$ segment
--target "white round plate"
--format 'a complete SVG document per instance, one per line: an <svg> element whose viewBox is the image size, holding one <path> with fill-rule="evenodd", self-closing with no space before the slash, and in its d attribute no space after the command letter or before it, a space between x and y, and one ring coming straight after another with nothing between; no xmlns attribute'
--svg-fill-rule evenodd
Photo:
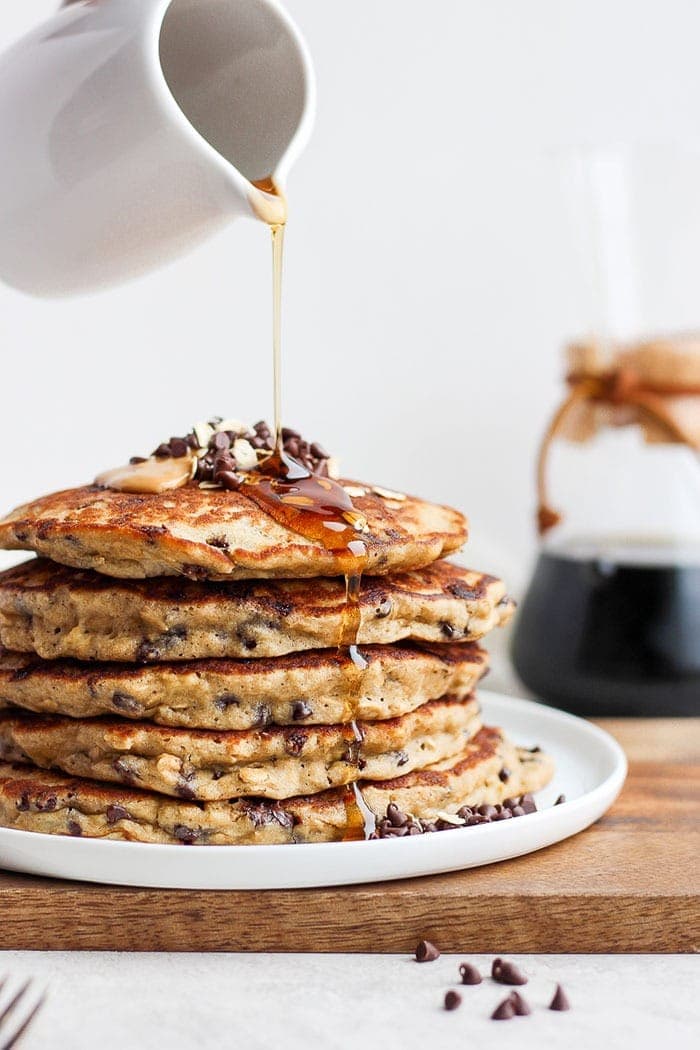
<svg viewBox="0 0 700 1050"><path fill-rule="evenodd" d="M617 797L625 778L627 765L623 750L606 732L579 718L536 703L485 692L480 695L485 723L503 726L516 744L527 746L539 745L553 756L557 769L552 783L537 796L539 811L516 819L464 829L391 840L289 845L183 847L57 836L0 828L0 868L43 876L144 887L196 889L262 889L319 887L414 877L479 866L532 852L580 832L599 818ZM562 793L568 801L555 807L552 802Z"/></svg>

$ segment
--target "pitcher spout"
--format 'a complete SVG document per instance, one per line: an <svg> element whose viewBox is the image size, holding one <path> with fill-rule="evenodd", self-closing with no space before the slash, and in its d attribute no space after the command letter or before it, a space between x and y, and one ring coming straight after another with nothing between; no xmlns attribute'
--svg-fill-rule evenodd
<svg viewBox="0 0 700 1050"><path fill-rule="evenodd" d="M313 75L305 44L277 0L70 0L55 16L0 57L0 150L6 161L0 168L0 279L30 294L49 296L88 292L132 278L182 254L235 217L252 216L275 222L283 215L284 196L278 191L311 132L315 95Z"/></svg>

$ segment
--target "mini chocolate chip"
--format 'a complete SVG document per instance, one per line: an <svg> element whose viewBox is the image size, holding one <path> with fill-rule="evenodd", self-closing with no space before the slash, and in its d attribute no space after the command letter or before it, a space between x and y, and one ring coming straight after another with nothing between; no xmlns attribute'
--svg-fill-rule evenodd
<svg viewBox="0 0 700 1050"><path fill-rule="evenodd" d="M224 432L216 432L210 440L210 446L218 450L229 450L231 443L230 437Z"/></svg>
<svg viewBox="0 0 700 1050"><path fill-rule="evenodd" d="M253 728L263 728L272 723L272 712L270 706L264 703L261 703L257 705L255 710L256 716Z"/></svg>
<svg viewBox="0 0 700 1050"><path fill-rule="evenodd" d="M454 583L447 586L446 590L455 597L468 601L478 597L482 594L483 587L479 586L476 588L470 588L461 583Z"/></svg>
<svg viewBox="0 0 700 1050"><path fill-rule="evenodd" d="M243 800L243 807L246 814L255 828L267 825L275 819L275 813L270 803L262 800L258 801L251 801Z"/></svg>
<svg viewBox="0 0 700 1050"><path fill-rule="evenodd" d="M170 442L170 450L172 458L180 458L186 455L189 447L187 441L184 439L175 437L171 437Z"/></svg>
<svg viewBox="0 0 700 1050"><path fill-rule="evenodd" d="M162 458L166 458L171 456L171 452L169 444L165 443L161 443L155 450L153 454L155 457Z"/></svg>
<svg viewBox="0 0 700 1050"><path fill-rule="evenodd" d="M521 797L519 805L524 809L526 814L536 812L537 810L537 805L533 797L530 793L526 793Z"/></svg>
<svg viewBox="0 0 700 1050"><path fill-rule="evenodd" d="M464 963L459 966L459 972L462 985L477 985L482 982L482 978L480 972L473 964L468 963Z"/></svg>
<svg viewBox="0 0 700 1050"><path fill-rule="evenodd" d="M48 793L50 794L41 794L36 800L35 804L37 811L43 812L47 811L50 812L55 810L57 806L57 796L54 794Z"/></svg>
<svg viewBox="0 0 700 1050"><path fill-rule="evenodd" d="M402 750L397 752L397 766L401 767L408 763L409 757L406 751Z"/></svg>
<svg viewBox="0 0 700 1050"><path fill-rule="evenodd" d="M300 721L305 719L312 714L312 708L308 703L302 700L294 701L291 709L292 719L295 721Z"/></svg>
<svg viewBox="0 0 700 1050"><path fill-rule="evenodd" d="M505 998L497 1007L491 1015L491 1019L500 1020L512 1019L515 1015L515 1008L510 998Z"/></svg>
<svg viewBox="0 0 700 1050"><path fill-rule="evenodd" d="M129 819L130 817L129 813L123 806L117 805L110 805L106 811L107 820L109 824L113 824L121 820Z"/></svg>
<svg viewBox="0 0 700 1050"><path fill-rule="evenodd" d="M219 473L228 470L235 471L236 467L236 463L235 459L231 453L227 451L218 451L214 457L214 467L215 481Z"/></svg>
<svg viewBox="0 0 700 1050"><path fill-rule="evenodd" d="M448 1011L452 1011L456 1009L461 1005L462 999L461 995L457 992L453 990L449 990L445 995L444 1002L444 1008Z"/></svg>
<svg viewBox="0 0 700 1050"><path fill-rule="evenodd" d="M395 803L390 803L387 807L387 818L393 827L402 827L406 825L409 819L406 813L402 812Z"/></svg>
<svg viewBox="0 0 700 1050"><path fill-rule="evenodd" d="M393 608L393 601L389 598L384 598L376 608L376 614L377 618L383 618L389 615Z"/></svg>
<svg viewBox="0 0 700 1050"><path fill-rule="evenodd" d="M192 828L181 824L179 824L174 827L173 832L174 837L186 845L192 845L199 837L199 832Z"/></svg>
<svg viewBox="0 0 700 1050"><path fill-rule="evenodd" d="M442 634L449 639L455 635L455 630L454 626L447 622L442 622L440 626Z"/></svg>
<svg viewBox="0 0 700 1050"><path fill-rule="evenodd" d="M141 703L128 693L119 692L115 692L112 697L112 706L118 710L131 714L140 713L143 709Z"/></svg>
<svg viewBox="0 0 700 1050"><path fill-rule="evenodd" d="M571 1008L570 1003L561 985L557 984L555 993L549 1005L549 1010L562 1011L567 1011Z"/></svg>
<svg viewBox="0 0 700 1050"><path fill-rule="evenodd" d="M82 830L80 825L77 821L73 820L68 820L67 824L67 828L68 832L71 836L78 837L82 836Z"/></svg>
<svg viewBox="0 0 700 1050"><path fill-rule="evenodd" d="M420 963L437 960L440 956L440 953L437 947L427 940L421 940L418 944L415 950L415 960ZM405 829L401 828L396 830L402 831Z"/></svg>
<svg viewBox="0 0 700 1050"><path fill-rule="evenodd" d="M221 711L225 711L230 706L240 706L240 699L233 694L223 694L215 699L214 706Z"/></svg>
<svg viewBox="0 0 700 1050"><path fill-rule="evenodd" d="M504 766L499 772L499 778L501 782L506 783L510 779L511 775L511 771Z"/></svg>
<svg viewBox="0 0 700 1050"><path fill-rule="evenodd" d="M129 465L137 465L145 462L148 460L144 457L136 456L132 456L129 460Z"/></svg>
<svg viewBox="0 0 700 1050"><path fill-rule="evenodd" d="M493 979L499 983L509 985L523 985L527 983L527 979L512 962L503 959L499 957L494 960L492 964L491 974Z"/></svg>
<svg viewBox="0 0 700 1050"><path fill-rule="evenodd" d="M128 784L132 784L139 779L137 772L133 768L127 759L121 757L116 759L112 763L112 767L117 774Z"/></svg>
<svg viewBox="0 0 700 1050"><path fill-rule="evenodd" d="M179 780L175 788L176 794L183 799L192 800L196 799L196 793L186 780Z"/></svg>
<svg viewBox="0 0 700 1050"><path fill-rule="evenodd" d="M554 805L558 805L562 804L566 802L566 797L564 794L560 794L556 800L554 804Z"/></svg>
<svg viewBox="0 0 700 1050"><path fill-rule="evenodd" d="M227 550L229 547L229 543L225 536L217 535L216 536L212 536L207 539L207 544L218 549Z"/></svg>
<svg viewBox="0 0 700 1050"><path fill-rule="evenodd" d="M30 664L14 671L11 675L10 681L13 682L21 681L25 679L36 669L36 665Z"/></svg>
<svg viewBox="0 0 700 1050"><path fill-rule="evenodd" d="M28 793L24 792L21 796L16 805L17 810L22 811L28 811L30 808Z"/></svg>
<svg viewBox="0 0 700 1050"><path fill-rule="evenodd" d="M514 1007L515 1013L518 1016L527 1016L531 1014L531 1009L528 1004L521 995L516 990L510 993L510 999Z"/></svg>

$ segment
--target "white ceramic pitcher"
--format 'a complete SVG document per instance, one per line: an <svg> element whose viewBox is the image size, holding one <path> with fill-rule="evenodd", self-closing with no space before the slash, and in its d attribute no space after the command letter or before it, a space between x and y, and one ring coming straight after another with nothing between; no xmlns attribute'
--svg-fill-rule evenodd
<svg viewBox="0 0 700 1050"><path fill-rule="evenodd" d="M253 216L259 192L251 183L271 175L283 187L287 171L309 137L314 111L314 78L307 50L295 26L276 0L68 0L55 15L0 56L0 279L25 292L45 296L83 293L128 279L180 254L238 216Z"/></svg>

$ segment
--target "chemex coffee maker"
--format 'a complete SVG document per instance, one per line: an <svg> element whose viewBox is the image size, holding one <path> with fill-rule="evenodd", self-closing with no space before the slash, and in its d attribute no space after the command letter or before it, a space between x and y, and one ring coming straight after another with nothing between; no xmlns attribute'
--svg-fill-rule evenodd
<svg viewBox="0 0 700 1050"><path fill-rule="evenodd" d="M700 715L700 282L696 258L700 249L700 155L658 149L613 151L578 158L572 197L588 220L582 259L589 259L590 301L598 300L598 334L567 347L565 395L544 431L537 472L540 554L516 624L512 654L517 673L534 694L547 702L583 715Z"/></svg>

